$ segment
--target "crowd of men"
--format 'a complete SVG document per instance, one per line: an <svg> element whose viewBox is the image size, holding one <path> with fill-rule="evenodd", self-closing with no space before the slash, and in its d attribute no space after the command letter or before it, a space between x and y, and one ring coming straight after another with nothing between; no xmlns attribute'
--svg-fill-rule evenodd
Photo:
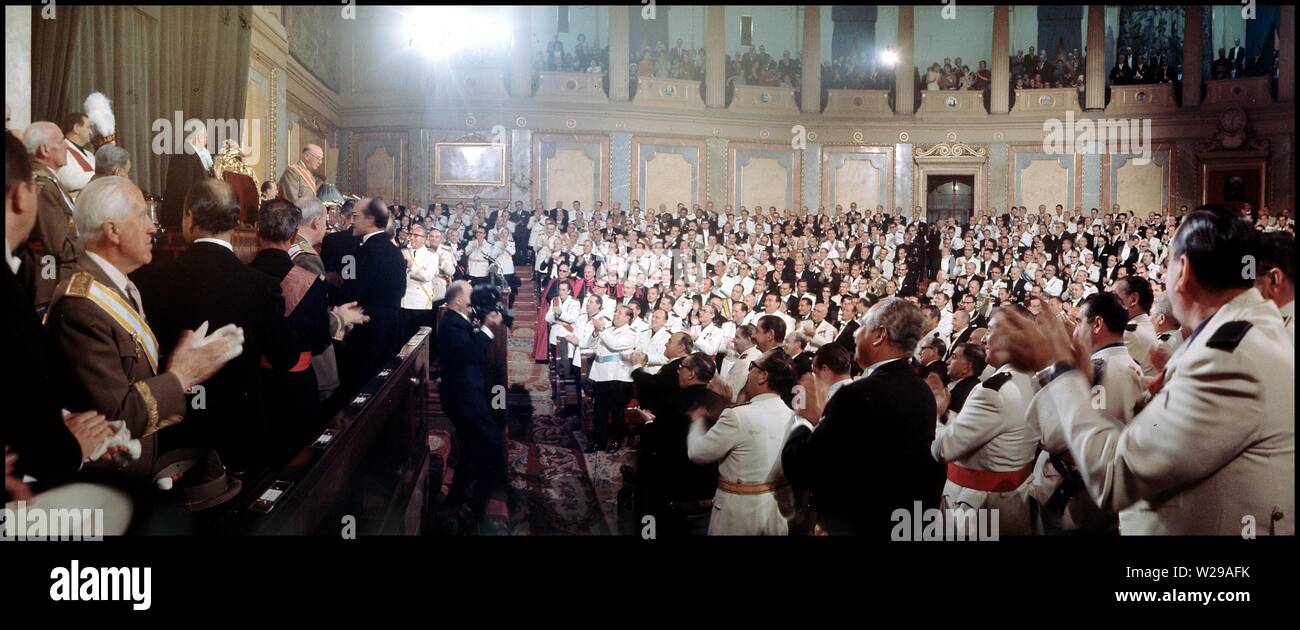
<svg viewBox="0 0 1300 630"><path fill-rule="evenodd" d="M487 347L502 329L501 315L476 312L470 300L478 285L502 286L512 306L519 287L516 265L531 266L540 300L533 358L581 375L595 396L587 452L637 447L635 510L660 517L661 532L726 534L875 533L890 529L892 511L914 505L955 509L997 508L1002 533L1236 534L1247 516L1260 532L1294 533L1294 219L1290 209L1205 207L1179 210L1017 207L928 224L921 209L801 208L612 204L490 207L476 200L409 209L372 198L346 198L316 178L324 153L313 144L263 194L256 225L257 252L247 265L234 252L239 200L200 155L178 213L187 248L172 260L154 260L155 226L123 152L87 150L75 115L62 126L41 122L6 136L6 303L13 318L5 339L27 361L17 380L19 410L6 437L6 494L21 499L75 482L79 504L129 510L152 486L160 455L177 448L209 448L238 477L278 465L309 441L338 402L368 380L420 325L437 328L444 402L466 454L452 497L480 515L487 495L506 484L504 436L488 408ZM81 180L62 176L73 149L110 169ZM863 465L890 481L863 492ZM866 461L859 449L880 444Z"/></svg>
<svg viewBox="0 0 1300 630"><path fill-rule="evenodd" d="M712 534L879 533L891 529L891 512L914 504L952 509L997 508L1003 534L1087 532L1236 534L1247 514L1274 533L1293 533L1294 407L1287 381L1294 375L1294 221L1290 210L1207 208L1147 211L1016 207L976 212L968 222L926 223L920 209L787 209L706 205L644 208L634 199L630 208L537 203L526 220L540 296L534 358L551 359L591 384L595 407L586 450L615 452L636 440L635 509L657 517L661 532L707 531ZM864 470L878 470L887 482L863 489Z"/></svg>

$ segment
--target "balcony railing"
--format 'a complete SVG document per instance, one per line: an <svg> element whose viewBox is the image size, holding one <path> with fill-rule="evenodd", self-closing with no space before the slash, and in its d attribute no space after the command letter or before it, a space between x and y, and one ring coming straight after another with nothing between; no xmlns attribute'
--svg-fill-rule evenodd
<svg viewBox="0 0 1300 630"><path fill-rule="evenodd" d="M922 94L921 104L917 116L922 119L963 119L986 118L988 114L984 102L984 91L964 90L924 90Z"/></svg>
<svg viewBox="0 0 1300 630"><path fill-rule="evenodd" d="M1256 107L1274 103L1270 90L1270 78L1266 76L1242 78L1213 80L1206 81L1205 98L1202 104L1204 108L1219 109L1234 106L1245 107Z"/></svg>
<svg viewBox="0 0 1300 630"><path fill-rule="evenodd" d="M843 118L883 118L892 117L893 111L889 101L889 90L842 90L834 89L827 92L827 104L823 113L828 117Z"/></svg>
<svg viewBox="0 0 1300 630"><path fill-rule="evenodd" d="M795 92L793 88L741 85L736 85L729 111L740 113L784 113L797 114L799 110L795 97Z"/></svg>
<svg viewBox="0 0 1300 630"><path fill-rule="evenodd" d="M1111 87L1110 100L1105 109L1106 115L1125 115L1167 113L1177 110L1173 83L1158 83L1141 85L1120 85Z"/></svg>
<svg viewBox="0 0 1300 630"><path fill-rule="evenodd" d="M603 87L604 73L597 73L545 72L540 75L538 92L536 98L541 101L575 103L605 103L609 100Z"/></svg>
<svg viewBox="0 0 1300 630"><path fill-rule="evenodd" d="M702 82L695 80L684 80L648 77L639 77L636 93L633 99L633 104L655 107L668 107L682 109L705 109L705 104L702 97Z"/></svg>
<svg viewBox="0 0 1300 630"><path fill-rule="evenodd" d="M1017 89L1012 115L1026 115L1052 117L1062 116L1068 111L1081 112L1077 88L1050 88L1048 89Z"/></svg>

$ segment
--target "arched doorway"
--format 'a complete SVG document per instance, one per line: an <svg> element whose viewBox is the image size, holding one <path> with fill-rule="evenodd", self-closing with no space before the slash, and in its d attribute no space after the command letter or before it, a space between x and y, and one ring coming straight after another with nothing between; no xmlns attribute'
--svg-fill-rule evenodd
<svg viewBox="0 0 1300 630"><path fill-rule="evenodd" d="M959 223L967 223L974 210L974 193L975 175L932 175L927 178L926 207L926 221L930 223L954 219Z"/></svg>

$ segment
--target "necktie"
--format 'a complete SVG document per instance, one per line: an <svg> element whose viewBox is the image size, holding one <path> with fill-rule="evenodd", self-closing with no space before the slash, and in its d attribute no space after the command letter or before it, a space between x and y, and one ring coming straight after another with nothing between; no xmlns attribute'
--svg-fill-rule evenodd
<svg viewBox="0 0 1300 630"><path fill-rule="evenodd" d="M126 286L126 292L131 301L133 307L142 318L144 316L141 297L136 287L131 281Z"/></svg>

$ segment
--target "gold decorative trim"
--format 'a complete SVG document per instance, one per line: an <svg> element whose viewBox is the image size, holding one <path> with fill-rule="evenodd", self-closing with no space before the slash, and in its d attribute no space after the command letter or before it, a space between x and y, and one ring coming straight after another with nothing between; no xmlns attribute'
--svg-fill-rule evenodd
<svg viewBox="0 0 1300 630"><path fill-rule="evenodd" d="M269 75L269 108L268 121L269 128L267 173L269 179L277 178L277 155L279 131L278 126L278 110L279 100L278 79L279 69L271 64Z"/></svg>
<svg viewBox="0 0 1300 630"><path fill-rule="evenodd" d="M148 418L146 429L140 437L147 436L161 429L160 422L159 410L157 401L146 382L142 381L136 381L133 385L140 395L146 407Z"/></svg>
<svg viewBox="0 0 1300 630"><path fill-rule="evenodd" d="M967 144L959 142L952 142L948 143L940 143L919 151L913 157L987 157L988 153L988 148L984 146L973 147Z"/></svg>

